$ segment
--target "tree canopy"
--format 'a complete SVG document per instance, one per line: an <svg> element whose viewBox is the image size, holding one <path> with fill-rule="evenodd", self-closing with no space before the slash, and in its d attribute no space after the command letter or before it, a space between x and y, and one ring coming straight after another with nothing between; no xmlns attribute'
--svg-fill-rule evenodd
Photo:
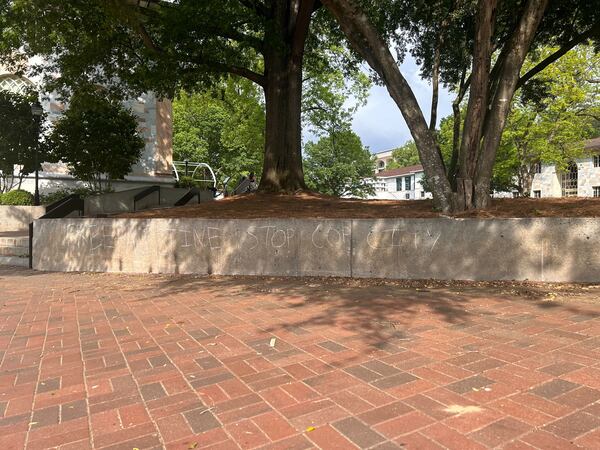
<svg viewBox="0 0 600 450"><path fill-rule="evenodd" d="M504 172L504 179L513 179L512 187L521 195L529 195L536 165L542 162L556 165L558 170L564 170L570 161L584 156L584 140L594 136L594 122L600 121L600 84L595 81L600 80L600 57L588 46L579 46L564 55L561 59L535 76L528 88L524 86L516 95L499 150L494 171L494 178L500 178ZM557 50L551 47L540 49L525 65L525 70Z"/></svg>
<svg viewBox="0 0 600 450"><path fill-rule="evenodd" d="M558 170L564 169L572 159L583 157L583 140L596 136L597 124L600 120L600 84L595 82L600 76L600 57L590 46L580 45L568 52L560 59L536 75L516 93L497 154L492 177L492 186L495 191L513 191L524 196L529 195L532 181L537 166L540 162L557 165ZM438 139L446 164L450 162L453 150L453 119L451 115L442 120ZM556 51L556 47L543 47L531 53L522 70L527 71ZM462 118L466 114L463 107Z"/></svg>
<svg viewBox="0 0 600 450"><path fill-rule="evenodd" d="M330 49L343 44L337 39L341 30L356 53L372 67L376 79L385 84L402 113L411 132L438 208L446 211L489 205L493 169L514 94L580 42L597 42L600 26L600 0L551 1L547 0L234 0L148 0L143 2L132 0L45 0L0 0L0 62L18 65L18 57L43 56L48 85L71 87L87 83L101 84L114 91L134 93L150 89L169 97L180 91L199 92L223 79L224 73L243 77L262 87L265 100L265 140L261 190L292 192L305 187L301 150L301 113L305 66L322 73L339 62ZM435 131L439 82L456 91L451 159L445 164ZM423 65L422 75L431 80L433 97L429 114L424 113L397 64L408 51ZM525 70L525 58L547 45L556 50ZM460 107L465 99L464 121L460 119Z"/></svg>

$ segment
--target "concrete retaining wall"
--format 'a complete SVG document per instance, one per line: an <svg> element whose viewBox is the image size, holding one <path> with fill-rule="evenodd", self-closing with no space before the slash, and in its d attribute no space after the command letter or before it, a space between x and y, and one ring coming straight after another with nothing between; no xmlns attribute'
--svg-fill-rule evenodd
<svg viewBox="0 0 600 450"><path fill-rule="evenodd" d="M20 206L0 205L0 232L8 231L27 230L29 225L33 220L38 218L45 214L45 206Z"/></svg>
<svg viewBox="0 0 600 450"><path fill-rule="evenodd" d="M600 221L596 219L450 219L357 219L335 220L273 219L253 220L167 219L44 219L34 222L33 265L37 270L222 274L229 275L340 276L418 279L464 279L481 280L600 281Z"/></svg>

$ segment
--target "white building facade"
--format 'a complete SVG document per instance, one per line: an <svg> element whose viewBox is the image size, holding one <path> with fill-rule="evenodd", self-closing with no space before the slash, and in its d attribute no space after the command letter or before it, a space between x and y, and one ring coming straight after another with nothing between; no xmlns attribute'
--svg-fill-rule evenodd
<svg viewBox="0 0 600 450"><path fill-rule="evenodd" d="M375 188L375 195L371 196L372 199L405 200L415 200L431 198L431 194L425 191L423 184L424 171L421 165L416 165L394 169L383 170L376 173L376 177L372 182Z"/></svg>
<svg viewBox="0 0 600 450"><path fill-rule="evenodd" d="M600 136L585 142L585 150L588 156L571 162L565 170L559 171L555 165L542 163L538 165L532 182L531 197L539 198L550 197L568 197L572 196L585 197L600 197Z"/></svg>
<svg viewBox="0 0 600 450"><path fill-rule="evenodd" d="M534 198L575 196L580 197L600 197L600 136L585 142L584 151L588 156L576 160L570 163L566 170L561 171L553 164L541 163L537 165L531 188L530 196ZM374 154L376 158L375 177L370 183L375 187L376 194L369 198L376 199L410 200L432 198L431 194L425 191L422 181L425 176L421 165L412 166L394 169L387 169L391 160L391 150ZM509 197L514 194L508 192L496 192L493 197Z"/></svg>

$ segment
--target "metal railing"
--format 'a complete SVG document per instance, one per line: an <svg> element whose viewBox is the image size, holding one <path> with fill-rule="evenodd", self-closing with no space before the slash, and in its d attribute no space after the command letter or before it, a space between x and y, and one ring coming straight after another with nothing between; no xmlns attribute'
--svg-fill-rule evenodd
<svg viewBox="0 0 600 450"><path fill-rule="evenodd" d="M174 206L182 206L186 204L195 196L197 197L197 202L200 203L200 190L197 188L192 188L178 200L174 203Z"/></svg>
<svg viewBox="0 0 600 450"><path fill-rule="evenodd" d="M160 206L161 194L160 186L156 185L154 185L145 189L134 196L133 201L133 212L137 211L137 202L147 197L155 192L158 192L158 206Z"/></svg>

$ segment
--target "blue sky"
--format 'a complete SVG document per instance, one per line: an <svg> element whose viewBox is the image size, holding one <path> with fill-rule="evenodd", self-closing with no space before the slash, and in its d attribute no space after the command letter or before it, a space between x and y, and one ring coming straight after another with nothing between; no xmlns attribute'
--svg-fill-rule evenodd
<svg viewBox="0 0 600 450"><path fill-rule="evenodd" d="M368 146L373 153L395 148L403 144L412 137L398 108L384 86L373 86L366 105L357 111L353 123L353 129L360 137L364 145ZM422 80L419 75L419 67L411 56L407 54L401 66L401 72L407 80L412 88L423 111L427 121L429 121L431 98L431 87L427 80ZM452 113L452 102L453 96L440 85L440 92L438 110L438 125L440 119Z"/></svg>

